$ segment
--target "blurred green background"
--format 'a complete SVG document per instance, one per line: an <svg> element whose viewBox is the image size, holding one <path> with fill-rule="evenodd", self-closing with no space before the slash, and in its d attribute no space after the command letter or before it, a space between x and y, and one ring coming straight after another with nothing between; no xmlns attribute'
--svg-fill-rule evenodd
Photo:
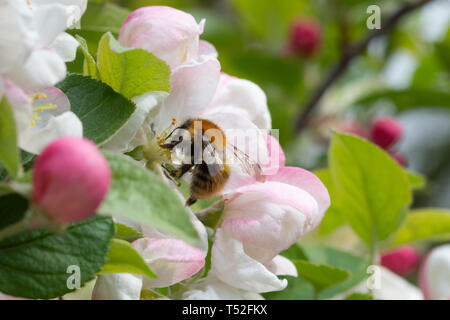
<svg viewBox="0 0 450 320"><path fill-rule="evenodd" d="M147 5L167 5L191 13L197 20L206 19L205 31L201 38L210 42L216 47L223 72L256 82L266 93L274 127L280 130L280 140L287 157L287 164L313 169L326 166L330 129L339 129L354 120L362 126L369 126L371 119L385 115L396 117L403 127L403 137L395 147L407 159L408 167L425 175L428 180L428 187L415 196L415 206L427 206L450 207L450 34L449 30L450 1L436 0L409 14L388 34L370 42L364 53L353 60L339 79L327 90L310 121L310 126L298 133L295 128L296 121L313 93L349 47L363 39L370 32L365 23L370 15L366 10L369 5L377 4L381 9L381 20L387 17L408 1L324 0L309 1L305 0L170 0L162 1L117 0L113 1L91 1L81 23L81 30L70 30L74 34L79 34L86 39L91 53L95 55L98 41L104 32L111 31L117 36L123 21L132 10ZM315 21L320 35L317 40L315 53L307 56L296 53L286 54L291 37L291 26L294 21ZM69 65L69 71L81 73L83 58L80 52L76 60Z"/></svg>

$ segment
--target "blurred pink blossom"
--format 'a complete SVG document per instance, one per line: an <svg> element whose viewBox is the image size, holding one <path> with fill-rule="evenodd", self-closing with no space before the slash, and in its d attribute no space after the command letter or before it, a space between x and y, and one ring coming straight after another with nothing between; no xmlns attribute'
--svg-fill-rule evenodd
<svg viewBox="0 0 450 320"><path fill-rule="evenodd" d="M413 247L409 245L407 245L385 253L381 257L381 265L389 269L397 274L402 276L406 276L412 273L419 263L420 257Z"/></svg>

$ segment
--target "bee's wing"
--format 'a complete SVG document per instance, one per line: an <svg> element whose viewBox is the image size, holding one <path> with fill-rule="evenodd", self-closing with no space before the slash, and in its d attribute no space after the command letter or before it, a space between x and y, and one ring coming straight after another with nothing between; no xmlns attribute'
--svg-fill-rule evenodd
<svg viewBox="0 0 450 320"><path fill-rule="evenodd" d="M224 163L224 159L221 153L209 142L205 140L203 140L203 160L207 165L209 174L214 177L214 176L218 174L219 172L224 171L225 166Z"/></svg>
<svg viewBox="0 0 450 320"><path fill-rule="evenodd" d="M230 164L232 166L236 166L246 174L253 177L258 181L265 182L265 177L259 164L253 160L245 153L231 144L227 144L226 149L226 156L227 164Z"/></svg>

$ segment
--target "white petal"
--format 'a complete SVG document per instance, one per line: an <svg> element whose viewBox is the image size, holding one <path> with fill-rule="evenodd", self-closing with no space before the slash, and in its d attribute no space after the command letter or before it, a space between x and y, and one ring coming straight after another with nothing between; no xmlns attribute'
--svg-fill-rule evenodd
<svg viewBox="0 0 450 320"><path fill-rule="evenodd" d="M211 103L203 113L221 112L234 114L239 117L243 116L252 121L258 128L267 130L271 128L271 118L267 103L267 99L265 93L259 86L252 82L247 80L229 76L229 75L222 73L217 90Z"/></svg>
<svg viewBox="0 0 450 320"><path fill-rule="evenodd" d="M66 77L66 66L62 58L55 52L49 49L41 49L34 51L26 62L22 67L18 68L7 74L8 78L25 90L33 90L52 86Z"/></svg>
<svg viewBox="0 0 450 320"><path fill-rule="evenodd" d="M33 14L27 5L25 1L10 1L6 4L2 3L0 7L0 73L4 73L22 65L30 55L32 50L37 43L38 39L38 34L33 27Z"/></svg>
<svg viewBox="0 0 450 320"><path fill-rule="evenodd" d="M266 267L272 272L277 275L287 275L297 277L298 275L297 270L294 264L288 259L280 255L278 255L272 260L266 264Z"/></svg>
<svg viewBox="0 0 450 320"><path fill-rule="evenodd" d="M136 109L124 126L106 143L103 146L103 148L114 151L121 152L126 152L130 151L136 147L132 142L132 141L136 134L143 124L148 115L151 110L161 103L162 100L166 98L168 94L165 92L149 92L134 98L132 100L136 105Z"/></svg>
<svg viewBox="0 0 450 320"><path fill-rule="evenodd" d="M249 294L241 290L232 287L222 282L214 277L208 277L202 285L195 288L187 291L183 294L182 299L185 300L245 300ZM250 298L258 298L255 295Z"/></svg>
<svg viewBox="0 0 450 320"><path fill-rule="evenodd" d="M73 112L66 112L61 115L52 118L43 129L35 130L31 127L19 133L19 146L26 151L35 154L39 154L46 145L56 139L67 136L78 137L83 137L82 128L82 124L78 117Z"/></svg>
<svg viewBox="0 0 450 320"><path fill-rule="evenodd" d="M142 287L142 276L133 274L125 273L119 273L115 274L110 274L102 275L98 277L92 294L92 300L139 300Z"/></svg>
<svg viewBox="0 0 450 320"><path fill-rule="evenodd" d="M371 277L380 277L379 282L375 281L373 283L366 279L358 285L344 293L332 298L335 299L342 299L354 292L369 293L369 290L367 285L369 281L371 285L379 285L370 291L375 299L382 300L423 300L423 295L420 290L405 279L392 272L388 269L378 265L376 271Z"/></svg>
<svg viewBox="0 0 450 320"><path fill-rule="evenodd" d="M450 243L445 245L442 245L432 250L423 263L420 271L419 282L426 299L450 299Z"/></svg>
<svg viewBox="0 0 450 320"><path fill-rule="evenodd" d="M244 251L242 243L230 237L223 230L218 229L216 233L214 244L212 249L211 264L211 273L224 282L233 287L248 291L256 292L260 293L265 292L283 290L287 285L287 279L280 280L262 264L248 256Z"/></svg>
<svg viewBox="0 0 450 320"><path fill-rule="evenodd" d="M246 117L240 116L234 113L230 113L219 111L215 111L211 113L203 113L201 117L209 120L219 126L224 132L228 143L234 146L248 156L252 160L262 165L265 165L270 163L266 140L259 128ZM232 168L238 169L231 162ZM228 161L232 162L233 158Z"/></svg>
<svg viewBox="0 0 450 320"><path fill-rule="evenodd" d="M57 7L61 10L63 10L61 15L64 17L66 27L71 27L75 23L80 20L81 17L85 11L87 7L87 0L56 0L58 1L52 0L31 0L31 8L48 7Z"/></svg>
<svg viewBox="0 0 450 320"><path fill-rule="evenodd" d="M76 56L76 52L79 42L73 37L67 33L63 32L58 35L54 41L50 44L49 48L53 50L66 62L73 61Z"/></svg>
<svg viewBox="0 0 450 320"><path fill-rule="evenodd" d="M54 3L45 4L41 4L35 1L31 0L31 10L34 16L33 19L34 29L38 32L39 36L39 47L47 47L55 40L57 36L65 30L67 26L66 23L67 19L66 14L64 7L58 4Z"/></svg>
<svg viewBox="0 0 450 320"><path fill-rule="evenodd" d="M172 118L176 118L180 123L190 118L198 116L211 100L216 89L220 73L220 63L215 59L201 59L197 60L193 60L180 66L173 70L171 81L172 86L169 96L164 102L160 112L155 122L155 130L160 133L167 128L172 122Z"/></svg>

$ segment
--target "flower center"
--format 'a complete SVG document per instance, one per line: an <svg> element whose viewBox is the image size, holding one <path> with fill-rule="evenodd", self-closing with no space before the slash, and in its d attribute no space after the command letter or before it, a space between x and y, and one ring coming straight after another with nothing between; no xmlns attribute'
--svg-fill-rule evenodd
<svg viewBox="0 0 450 320"><path fill-rule="evenodd" d="M32 118L28 124L32 127L36 126L36 121L42 120L42 116L39 114L41 114L46 110L53 110L57 108L57 105L50 103L46 103L48 104L44 104L32 107L33 112L32 113ZM31 96L30 100L31 104L35 104L33 103L41 98L46 100L47 96L47 94L38 92L37 93L32 96Z"/></svg>

